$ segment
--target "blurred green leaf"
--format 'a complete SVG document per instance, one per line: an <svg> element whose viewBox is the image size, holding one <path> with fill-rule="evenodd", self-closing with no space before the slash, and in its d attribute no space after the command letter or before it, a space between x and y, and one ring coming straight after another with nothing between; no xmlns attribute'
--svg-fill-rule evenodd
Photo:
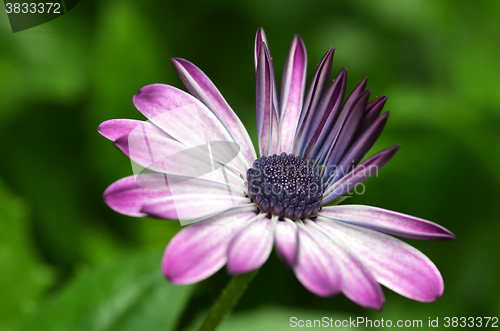
<svg viewBox="0 0 500 331"><path fill-rule="evenodd" d="M293 330L297 328L325 328L335 327L335 322L340 323L345 320L349 321L350 316L345 314L339 313L325 312L294 308L276 307L269 306L254 310L235 313L222 323L217 330L222 331L230 331L234 330L243 331L250 331L271 330L275 331L288 330ZM199 316L185 331L197 330L197 326L203 321L203 316ZM316 327L307 327L308 320L314 326L314 321L316 321ZM355 328L349 327L341 327L342 330L350 330ZM357 330L365 329L360 325ZM356 316L351 316L351 319L356 319Z"/></svg>
<svg viewBox="0 0 500 331"><path fill-rule="evenodd" d="M191 291L191 286L179 286L173 285L163 278L160 270L161 252L157 251L151 252L145 252L132 257L119 260L102 268L90 271L79 277L53 302L33 315L27 322L26 330L76 331L127 330L174 330L179 316L189 298Z"/></svg>
<svg viewBox="0 0 500 331"><path fill-rule="evenodd" d="M34 308L37 300L52 280L49 271L37 258L31 245L26 219L26 206L16 197L9 193L0 179L0 271L0 298L0 330L15 330L23 315Z"/></svg>

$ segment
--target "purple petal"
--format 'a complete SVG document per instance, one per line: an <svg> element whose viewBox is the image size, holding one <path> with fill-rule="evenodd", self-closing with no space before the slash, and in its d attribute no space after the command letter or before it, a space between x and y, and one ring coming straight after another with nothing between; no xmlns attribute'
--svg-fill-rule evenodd
<svg viewBox="0 0 500 331"><path fill-rule="evenodd" d="M383 95L383 96L378 97L369 102L367 105L365 113L366 114L365 116L370 112L376 109L379 113L385 104L386 100L387 102L387 97Z"/></svg>
<svg viewBox="0 0 500 331"><path fill-rule="evenodd" d="M339 114L344 96L346 84L347 70L344 67L334 80L326 92L314 117L310 129L312 133L310 139L306 139L307 143L304 152L304 157L306 160L316 158L317 153L321 150L324 142L331 130Z"/></svg>
<svg viewBox="0 0 500 331"><path fill-rule="evenodd" d="M260 49L263 43L266 45L269 61L271 76L273 79L274 84L273 85L273 102L275 107L275 111L277 115L281 115L279 113L280 109L277 108L278 103L277 94L277 88L275 76L275 72L270 49L268 41L263 29L264 28L259 28L256 35L254 55L255 71L257 74L258 61L260 54ZM276 120L276 125L278 122ZM280 116L277 117L280 118ZM272 143L275 144L275 142Z"/></svg>
<svg viewBox="0 0 500 331"><path fill-rule="evenodd" d="M385 112L360 136L355 140L350 148L340 161L336 166L337 177L342 177L346 173L353 167L357 165L371 148L376 141L380 135L387 121L390 112Z"/></svg>
<svg viewBox="0 0 500 331"><path fill-rule="evenodd" d="M300 155L304 147L303 145L308 133L309 128L316 109L317 108L325 90L330 76L332 66L333 56L335 48L331 47L325 55L319 65L315 73L307 94L297 127L293 148L293 155Z"/></svg>
<svg viewBox="0 0 500 331"><path fill-rule="evenodd" d="M171 86L160 84L147 85L141 89L134 95L133 100L135 107L150 120L164 131L183 144L194 147L200 145L205 144L209 141L215 141L232 140L226 130L221 123L209 109L197 99L183 91Z"/></svg>
<svg viewBox="0 0 500 331"><path fill-rule="evenodd" d="M328 249L325 244L313 237L310 231L304 227L301 223L297 223L299 226L299 236L300 246L296 265L294 267L294 271L299 281L310 291L320 296L327 297L338 293L341 289L341 283L342 277L340 267L337 265L335 257Z"/></svg>
<svg viewBox="0 0 500 331"><path fill-rule="evenodd" d="M212 112L202 103L194 97L178 89L171 86L160 84L154 84L143 87L133 98L134 103L137 109L156 125L168 134L181 143L188 147L194 147L208 144L209 142L218 141L233 142L232 138L222 124ZM242 172L245 172L247 166L241 154L230 163Z"/></svg>
<svg viewBox="0 0 500 331"><path fill-rule="evenodd" d="M119 180L110 185L104 192L104 199L110 208L122 214L130 216L139 217L147 216L147 214L141 212L142 207L146 201L162 198L170 196L170 193L168 189L164 187L159 187L155 189L146 187L142 187L137 184L135 176L129 176Z"/></svg>
<svg viewBox="0 0 500 331"><path fill-rule="evenodd" d="M298 230L297 225L292 221L288 219L283 220L285 221L278 221L276 226L275 235L275 244L279 255L289 266L293 266L296 263L297 259L299 241Z"/></svg>
<svg viewBox="0 0 500 331"><path fill-rule="evenodd" d="M191 284L205 279L209 277L219 270L227 261L227 247L232 236L237 229L250 219L255 216L255 212L251 211L245 211L243 212L233 212L215 216L211 218L188 226L180 231L170 242L165 251L162 262L162 267L163 273L167 279L176 284Z"/></svg>
<svg viewBox="0 0 500 331"><path fill-rule="evenodd" d="M259 151L261 156L266 155L270 155L278 151L279 133L278 126L279 124L273 94L275 94L275 82L274 73L272 69L272 64L268 50L267 45L262 43L257 67L256 78L256 99L257 121L257 131L259 143Z"/></svg>
<svg viewBox="0 0 500 331"><path fill-rule="evenodd" d="M257 71L258 64L260 55L261 45L263 43L267 45L268 45L267 37L266 36L263 28L262 27L257 30L254 47L254 57L255 71Z"/></svg>
<svg viewBox="0 0 500 331"><path fill-rule="evenodd" d="M340 205L338 206L324 207L321 212L322 216L340 221L391 234L408 238L423 240L448 240L455 239L455 235L445 228L435 223L416 217L396 212L375 207L360 205Z"/></svg>
<svg viewBox="0 0 500 331"><path fill-rule="evenodd" d="M210 142L210 144L189 148L177 141L172 139L154 124L148 122L136 121L137 126L127 135L122 136L115 141L115 145L133 161L132 165L135 174L142 174L146 169L164 174L200 178L236 186L242 186L243 180L224 168L222 164L232 165L232 159L238 152L234 142ZM231 151L232 155L225 155Z"/></svg>
<svg viewBox="0 0 500 331"><path fill-rule="evenodd" d="M212 195L243 196L243 190L226 184L217 182L200 179L181 180L185 178L153 173L146 173L135 176L131 176L123 178L110 185L104 192L104 199L108 206L114 210L125 215L137 217L142 217L147 215L144 208L147 205L169 201L166 204L171 207L178 200L171 195L183 197L194 193L205 195ZM177 184L173 182L177 180L182 182ZM169 219L174 219L177 217L165 217Z"/></svg>
<svg viewBox="0 0 500 331"><path fill-rule="evenodd" d="M307 221L306 225L316 236L317 240L320 240L326 244L330 252L334 254L337 261L341 264L342 276L342 285L341 290L347 297L361 306L380 310L385 302L384 296L380 286L370 271L355 253L332 233L334 231L326 231L311 221Z"/></svg>
<svg viewBox="0 0 500 331"><path fill-rule="evenodd" d="M327 188L324 193L325 198L322 201L322 205L326 205L344 194L355 188L356 186L372 176L389 161L398 149L400 145L395 145L380 152L367 159L339 180Z"/></svg>
<svg viewBox="0 0 500 331"><path fill-rule="evenodd" d="M143 121L128 119L113 119L101 123L98 128L98 132L103 136L111 141L115 141L120 138L128 135L136 128L144 123ZM172 138L160 129L152 124L150 124L151 130L155 130L158 134L163 135L171 139Z"/></svg>
<svg viewBox="0 0 500 331"><path fill-rule="evenodd" d="M128 134L121 136L115 140L115 146L119 149L133 161L145 168L155 171L163 172L163 164L160 162L170 155L186 150L186 146L171 138L162 130L155 125L151 123L143 121L136 121L137 126L131 130Z"/></svg>
<svg viewBox="0 0 500 331"><path fill-rule="evenodd" d="M293 144L293 141L301 111L303 102L305 86L307 63L307 56L305 47L303 41L299 36L295 36L290 47L285 63L282 80L281 93L281 100L280 104L281 108L281 152L291 153Z"/></svg>
<svg viewBox="0 0 500 331"><path fill-rule="evenodd" d="M114 119L103 122L99 125L98 130L99 133L106 138L114 142L120 139L123 141L127 141L126 145L118 147L125 155L129 156L129 148L127 138L129 135L131 133L138 130L144 130L148 131L152 135L166 139L172 139L172 137L167 134L162 130L153 124L151 123L137 120L125 119Z"/></svg>
<svg viewBox="0 0 500 331"><path fill-rule="evenodd" d="M331 134L335 137L328 153L325 159L325 165L324 170L327 177L329 177L328 172L332 166L335 167L342 157L354 138L357 129L360 122L370 94L370 91L365 91L360 93L358 98L352 103L352 107L348 107L346 110L341 116L333 129Z"/></svg>
<svg viewBox="0 0 500 331"><path fill-rule="evenodd" d="M276 220L270 220L262 214L238 231L230 241L227 252L228 256L227 266L229 274L240 274L249 272L260 268L268 258L272 249L274 231Z"/></svg>
<svg viewBox="0 0 500 331"><path fill-rule="evenodd" d="M387 96L381 96L369 102L366 108L364 117L361 122L358 130L358 134L361 134L371 126L376 120L380 114L387 100Z"/></svg>
<svg viewBox="0 0 500 331"><path fill-rule="evenodd" d="M212 190L212 192L205 194L201 193L177 194L168 197L145 201L143 206L141 212L152 216L165 219L178 220L188 223L213 216L238 206L250 205L250 200L244 197L240 197L228 194L227 190Z"/></svg>
<svg viewBox="0 0 500 331"><path fill-rule="evenodd" d="M362 261L368 267L379 283L400 294L413 300L425 302L434 301L442 295L444 288L443 281L438 269L426 256L408 244L388 235L365 228L336 221L327 221L319 216L315 223L333 234L345 243Z"/></svg>
<svg viewBox="0 0 500 331"><path fill-rule="evenodd" d="M171 59L179 76L190 93L204 103L214 114L218 118L234 139L239 145L243 153L249 162L253 162L256 158L255 150L248 134L241 121L231 108L213 83L200 69L190 62L186 60L178 58Z"/></svg>
<svg viewBox="0 0 500 331"><path fill-rule="evenodd" d="M353 104L358 100L360 95L364 90L366 86L367 82L366 76L356 87L347 98L342 107L340 114L333 127L330 131L324 142L320 145L318 144L313 154L316 159L318 164L322 164L328 155L331 151L331 147L334 143L339 131L341 127L345 121L346 117L352 112L353 108ZM317 155L320 156L316 158L316 154Z"/></svg>

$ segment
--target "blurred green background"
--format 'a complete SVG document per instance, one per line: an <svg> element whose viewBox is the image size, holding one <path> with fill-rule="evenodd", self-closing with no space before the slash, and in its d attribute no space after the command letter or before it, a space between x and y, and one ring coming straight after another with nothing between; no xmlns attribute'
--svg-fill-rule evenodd
<svg viewBox="0 0 500 331"><path fill-rule="evenodd" d="M163 280L160 271L161 251L180 227L178 223L149 218L135 219L112 212L102 201L102 191L115 180L133 173L128 159L95 131L102 121L115 118L143 119L132 103L132 95L145 84L164 83L182 87L168 58L180 56L196 64L211 78L240 117L255 141L255 94L253 60L253 41L258 26L266 29L279 80L286 53L294 33L302 37L308 50L309 80L325 51L332 45L336 46L332 76L345 66L349 68L348 86L350 90L366 75L374 96L388 95L387 109L392 111L387 127L371 153L399 142L402 148L376 178L368 180L366 193L347 201L391 209L428 219L447 227L458 236L455 242L406 241L423 251L439 267L445 282L444 296L434 303L417 303L385 289L386 305L381 313L362 308L340 295L325 299L309 293L273 253L226 324L226 329L289 329L289 317L303 319L356 317L422 320L450 317L500 316L499 212L500 164L500 1L435 0L307 1L286 0L210 1L81 1L70 13L48 23L13 35L5 12L0 17L0 330L180 330L195 326L228 280L225 270L193 287L175 287Z"/></svg>

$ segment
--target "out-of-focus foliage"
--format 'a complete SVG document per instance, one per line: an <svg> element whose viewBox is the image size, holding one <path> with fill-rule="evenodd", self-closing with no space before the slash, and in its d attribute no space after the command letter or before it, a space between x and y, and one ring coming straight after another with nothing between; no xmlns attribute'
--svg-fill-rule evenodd
<svg viewBox="0 0 500 331"><path fill-rule="evenodd" d="M353 323L353 318L345 314L341 314L327 311L322 311L269 306L264 305L256 309L236 313L221 323L218 330L223 331L230 331L235 330L242 331L271 330L275 331L290 330L291 327L298 328L303 328L310 324L308 329L312 326L317 328L324 327L334 327L336 321L340 321L338 325L342 326L342 321L344 324L343 330L365 330L364 324L360 322L359 327L349 327L349 323ZM203 312L198 318L193 319L189 325L184 331L194 331L199 329L207 312Z"/></svg>
<svg viewBox="0 0 500 331"><path fill-rule="evenodd" d="M161 257L161 251L155 251L137 254L133 257L111 263L105 267L86 272L73 282L55 302L42 309L27 320L25 330L78 331L92 330L96 331L115 330L174 330L179 316L185 306L192 288L191 286L176 286L164 281L159 275L158 261Z"/></svg>
<svg viewBox="0 0 500 331"><path fill-rule="evenodd" d="M23 201L9 193L2 182L0 182L0 264L2 268L0 275L0 330L9 330L14 328L23 315L34 310L51 280L49 269L40 260L34 251L33 246L29 239L29 231L26 220L29 213Z"/></svg>
<svg viewBox="0 0 500 331"><path fill-rule="evenodd" d="M348 89L352 89L365 75L370 77L368 85L374 96L387 95L391 115L385 130L372 152L399 142L402 147L391 162L366 184L366 194L345 201L383 207L435 221L457 234L456 242L410 242L430 257L442 272L445 282L444 296L434 303L417 303L386 290L386 305L381 313L360 308L342 296L319 298L305 290L290 271L273 254L239 304L232 323L239 324L238 312L244 322L252 311L288 325L288 317L299 311L316 311L310 318L323 314L395 319L423 319L450 316L496 316L500 310L499 217L500 171L500 1L437 0L305 1L264 0L187 2L183 1L83 1L62 18L12 35L5 12L0 13L0 178L3 183L0 192L0 330L18 330L23 320L35 322L48 309L68 317L80 306L71 304L71 293L93 281L113 281L100 267L114 262L117 270L126 270L127 254L166 244L180 227L177 223L148 218L134 219L112 212L102 201L102 191L115 180L131 174L130 161L95 131L100 122L113 118L143 118L130 101L134 93L145 84L160 83L182 86L168 60L172 57L186 58L208 73L256 140L253 39L258 26L266 29L278 77L294 33L300 34L307 46L310 78L325 51L333 44L336 48L332 75L345 66L349 68ZM224 270L199 285L180 322L179 329L190 326L193 318L206 310L228 280ZM258 312L260 306L276 306L267 313Z"/></svg>

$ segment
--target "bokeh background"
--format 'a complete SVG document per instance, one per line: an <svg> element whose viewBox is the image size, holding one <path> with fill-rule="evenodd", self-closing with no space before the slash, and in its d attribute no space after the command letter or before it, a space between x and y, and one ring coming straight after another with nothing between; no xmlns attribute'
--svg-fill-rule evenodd
<svg viewBox="0 0 500 331"><path fill-rule="evenodd" d="M445 295L434 303L416 303L385 289L386 305L381 313L361 308L341 295L325 299L309 293L273 253L225 325L225 329L288 329L290 316L302 319L364 317L372 319L421 319L426 326L429 319L452 317L500 316L499 214L500 162L500 1L436 0L304 1L293 0L211 1L202 2L180 1L83 0L69 13L48 23L13 35L5 13L0 13L0 330L185 330L197 324L229 279L224 270L195 286L178 287L168 284L159 273L162 249L180 228L179 223L149 218L135 219L112 212L102 201L102 191L114 181L132 173L130 161L95 131L101 121L116 118L143 119L132 103L132 95L145 84L164 83L182 87L168 58L181 57L196 63L213 80L256 141L253 45L256 28L265 27L279 80L286 53L294 33L302 36L308 50L309 80L325 51L332 45L336 46L332 77L344 66L349 69L348 86L350 90L366 75L374 96L387 95L391 115L385 130L370 154L399 142L402 148L378 176L367 181L366 193L346 201L387 208L428 219L447 227L458 236L454 242L432 242L406 241L423 251L438 266L445 280Z"/></svg>

